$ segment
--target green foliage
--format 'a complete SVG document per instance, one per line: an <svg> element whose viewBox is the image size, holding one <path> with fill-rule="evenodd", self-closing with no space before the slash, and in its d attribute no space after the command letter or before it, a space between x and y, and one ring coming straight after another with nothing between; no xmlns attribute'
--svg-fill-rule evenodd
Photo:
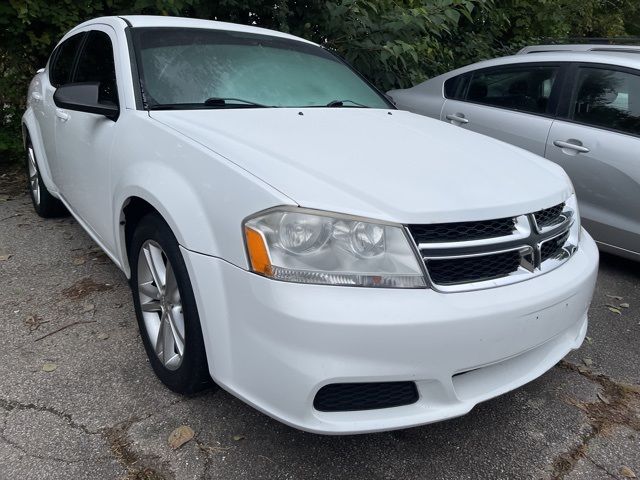
<svg viewBox="0 0 640 480"><path fill-rule="evenodd" d="M375 2L366 0L344 0L328 2L321 18L322 36L319 40L340 53L375 84L384 90L395 87L407 87L422 80L427 76L442 72L455 64L452 52L449 48L442 48L445 39L451 38L463 16L472 21L471 13L484 0L379 0Z"/></svg>
<svg viewBox="0 0 640 480"><path fill-rule="evenodd" d="M102 15L135 14L175 15L214 19L273 28L310 39L338 52L382 90L406 87L453 68L482 59L511 53L525 45L545 41L562 41L570 38L640 35L640 2L635 0L462 0L217 0L64 0L53 2L46 0L4 0L0 6L0 159L21 156L20 120L29 81L37 68L44 66L52 49L65 32L82 21Z"/></svg>
<svg viewBox="0 0 640 480"><path fill-rule="evenodd" d="M590 38L607 39L640 34L640 2L635 0L524 0L491 0L487 8L476 10L471 21L464 20L459 24L458 39L452 46L460 64L470 63L479 59L511 54L527 45L543 43L583 43Z"/></svg>

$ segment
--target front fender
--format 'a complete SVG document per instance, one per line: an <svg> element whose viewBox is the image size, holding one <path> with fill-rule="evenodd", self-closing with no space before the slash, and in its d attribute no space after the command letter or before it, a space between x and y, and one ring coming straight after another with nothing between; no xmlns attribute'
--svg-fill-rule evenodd
<svg viewBox="0 0 640 480"><path fill-rule="evenodd" d="M242 232L242 220L248 216L264 209L279 205L296 205L293 201L261 180L205 147L152 119L146 113L127 110L118 121L121 125L111 158L113 194L115 252L126 274L130 275L123 224L123 210L133 196L140 198L153 206L169 225L181 246L194 252L221 258L242 268L248 268Z"/></svg>
<svg viewBox="0 0 640 480"><path fill-rule="evenodd" d="M179 176L178 172L171 170L165 166L143 164L134 164L122 177L121 183L115 186L114 211L121 214L114 217L119 221L115 226L115 234L118 258L120 258L126 274L130 276L124 231L124 209L132 198L139 198L145 201L157 210L170 227L180 245L196 251L218 251L215 238L210 228L201 228L206 222L205 209L184 178ZM171 179L171 190L180 194L176 195L166 191L166 179ZM136 179L128 182L124 179Z"/></svg>

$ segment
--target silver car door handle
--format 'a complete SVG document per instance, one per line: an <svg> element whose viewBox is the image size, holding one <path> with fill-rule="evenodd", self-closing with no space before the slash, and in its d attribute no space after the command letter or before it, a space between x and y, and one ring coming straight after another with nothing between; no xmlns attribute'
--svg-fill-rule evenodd
<svg viewBox="0 0 640 480"><path fill-rule="evenodd" d="M66 122L69 118L69 114L64 111L60 109L56 109L55 112L56 117L58 117L61 121Z"/></svg>
<svg viewBox="0 0 640 480"><path fill-rule="evenodd" d="M466 124L469 123L469 120L463 117L453 114L448 114L450 115L446 115L446 119L450 121L453 121L458 122L462 124Z"/></svg>
<svg viewBox="0 0 640 480"><path fill-rule="evenodd" d="M34 100L40 100L42 99L42 95L39 92L33 91L31 95Z"/></svg>
<svg viewBox="0 0 640 480"><path fill-rule="evenodd" d="M573 150L577 152L583 153L587 153L590 151L589 148L583 146L575 143L571 143L566 141L557 140L552 143L556 146L560 148Z"/></svg>

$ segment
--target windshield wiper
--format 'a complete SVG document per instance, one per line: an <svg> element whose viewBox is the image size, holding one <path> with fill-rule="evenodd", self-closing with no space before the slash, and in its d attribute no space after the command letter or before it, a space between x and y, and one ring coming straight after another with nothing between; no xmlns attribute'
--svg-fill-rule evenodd
<svg viewBox="0 0 640 480"><path fill-rule="evenodd" d="M234 105L238 102L244 105L255 107L268 108L267 105L257 103L252 101L237 98L227 97L229 98L217 97L211 97L204 101L204 106L210 106L214 107L219 106L225 106Z"/></svg>
<svg viewBox="0 0 640 480"><path fill-rule="evenodd" d="M367 106L349 99L346 99L342 100L334 100L330 102L326 105L326 107L335 108L345 107L344 103L349 103L353 104L358 107L366 108L370 108Z"/></svg>
<svg viewBox="0 0 640 480"><path fill-rule="evenodd" d="M149 110L188 110L199 109L218 108L222 109L227 108L271 108L269 106L237 98L230 98L212 97L201 103L180 103L164 104L156 103L149 106Z"/></svg>

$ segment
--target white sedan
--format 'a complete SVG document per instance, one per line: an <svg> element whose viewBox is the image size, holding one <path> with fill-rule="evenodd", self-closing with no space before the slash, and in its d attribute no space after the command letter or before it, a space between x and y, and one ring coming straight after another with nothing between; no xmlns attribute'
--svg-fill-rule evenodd
<svg viewBox="0 0 640 480"><path fill-rule="evenodd" d="M142 339L155 373L170 389L187 394L217 384L271 416L297 428L320 433L360 433L413 426L462 415L478 403L518 387L544 373L584 339L598 261L597 246L581 226L573 188L562 168L527 152L425 117L394 109L387 99L333 53L303 39L264 29L207 21L160 17L103 17L82 24L68 32L30 84L23 124L30 188L35 209L43 218L70 212L129 279Z"/></svg>

